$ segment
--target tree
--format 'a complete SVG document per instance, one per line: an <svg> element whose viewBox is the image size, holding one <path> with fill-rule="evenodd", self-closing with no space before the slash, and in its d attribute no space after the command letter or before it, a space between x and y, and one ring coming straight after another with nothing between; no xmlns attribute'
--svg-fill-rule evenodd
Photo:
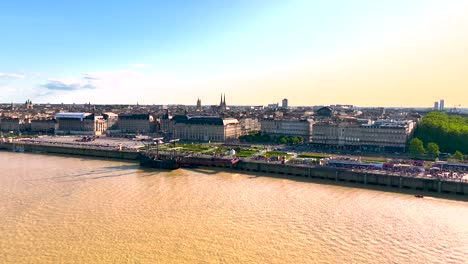
<svg viewBox="0 0 468 264"><path fill-rule="evenodd" d="M462 152L461 152L457 150L457 152L456 150L453 156L453 158L457 160L462 161L464 160L464 156L463 156Z"/></svg>
<svg viewBox="0 0 468 264"><path fill-rule="evenodd" d="M434 143L435 142L431 142L427 144L427 150L428 154L434 157L438 157L440 153L440 150L438 144Z"/></svg>
<svg viewBox="0 0 468 264"><path fill-rule="evenodd" d="M264 134L260 136L260 141L263 142L271 142L272 140L270 135L268 134Z"/></svg>
<svg viewBox="0 0 468 264"><path fill-rule="evenodd" d="M302 138L298 136L294 137L293 137L291 141L292 141L292 144L298 144L302 142Z"/></svg>
<svg viewBox="0 0 468 264"><path fill-rule="evenodd" d="M454 152L459 149L463 153L468 153L468 117L465 117L457 115L448 115L443 112L430 112L423 118L416 131L415 136L426 143L431 142L437 143L439 146L441 151L446 152Z"/></svg>
<svg viewBox="0 0 468 264"><path fill-rule="evenodd" d="M420 139L416 138L414 138L410 141L409 146L409 152L414 155L419 155L424 154L425 150L423 144L423 143Z"/></svg>

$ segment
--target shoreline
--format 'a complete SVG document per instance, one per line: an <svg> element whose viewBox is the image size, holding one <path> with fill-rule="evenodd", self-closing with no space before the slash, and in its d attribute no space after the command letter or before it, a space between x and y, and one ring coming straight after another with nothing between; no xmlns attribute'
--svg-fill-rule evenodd
<svg viewBox="0 0 468 264"><path fill-rule="evenodd" d="M400 176L374 172L356 171L326 167L310 167L286 164L268 163L242 160L234 166L199 166L202 168L207 168L228 170L232 172L241 172L247 174L261 174L266 176L319 183L352 187L411 194L417 195L426 194L431 194L435 197L446 198L451 199L445 195L461 198L468 197L468 182L440 180L441 179L405 176ZM0 150L46 154L53 154L100 158L119 160L138 161L138 152L125 150L121 151L114 149L102 149L40 144L34 144L19 142L4 142L0 144Z"/></svg>

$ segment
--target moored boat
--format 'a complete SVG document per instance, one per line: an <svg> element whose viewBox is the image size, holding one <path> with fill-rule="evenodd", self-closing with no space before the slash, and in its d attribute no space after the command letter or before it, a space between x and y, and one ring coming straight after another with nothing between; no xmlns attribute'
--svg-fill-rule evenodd
<svg viewBox="0 0 468 264"><path fill-rule="evenodd" d="M212 157L204 157L190 156L186 156L188 157L183 157L180 162L181 167L194 167L201 166L224 167L231 166L236 164L241 160L238 158L234 158Z"/></svg>
<svg viewBox="0 0 468 264"><path fill-rule="evenodd" d="M147 150L144 152L140 152L138 156L139 162L142 167L154 168L170 170L174 170L180 168L180 159L175 155L160 155L159 152L159 145L163 143L161 138L154 138L152 143L147 146ZM156 145L155 149L151 148ZM174 141L179 141L177 140L171 140ZM155 152L152 151L155 150Z"/></svg>
<svg viewBox="0 0 468 264"><path fill-rule="evenodd" d="M141 154L140 152L139 158L140 166L144 167L153 168L163 169L170 170L174 170L180 168L180 162L178 158L166 157L164 158L160 156L153 156L146 154Z"/></svg>

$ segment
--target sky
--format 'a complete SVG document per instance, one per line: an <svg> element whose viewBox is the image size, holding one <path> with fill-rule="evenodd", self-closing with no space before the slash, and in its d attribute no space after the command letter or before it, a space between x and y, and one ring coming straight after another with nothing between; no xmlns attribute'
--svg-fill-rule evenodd
<svg viewBox="0 0 468 264"><path fill-rule="evenodd" d="M468 0L327 0L242 0L232 1L216 0L88 1L26 1L2 1L0 12L0 103L23 102L29 99L36 103L149 104L195 104L198 97L206 105L218 104L221 92L226 94L227 105L263 105L280 102L285 97L291 105L314 105L351 104L361 106L432 106L435 100L445 99L446 107L468 107Z"/></svg>

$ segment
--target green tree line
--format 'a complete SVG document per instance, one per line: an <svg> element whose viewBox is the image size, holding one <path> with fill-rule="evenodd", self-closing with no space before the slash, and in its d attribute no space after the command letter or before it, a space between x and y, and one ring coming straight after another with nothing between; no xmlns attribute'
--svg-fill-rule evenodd
<svg viewBox="0 0 468 264"><path fill-rule="evenodd" d="M443 112L430 112L423 118L418 127L415 134L415 137L419 138L424 144L435 143L440 147L440 151L443 152L454 153L456 150L466 154L468 153L468 117L464 117L457 115L450 115L450 116Z"/></svg>

